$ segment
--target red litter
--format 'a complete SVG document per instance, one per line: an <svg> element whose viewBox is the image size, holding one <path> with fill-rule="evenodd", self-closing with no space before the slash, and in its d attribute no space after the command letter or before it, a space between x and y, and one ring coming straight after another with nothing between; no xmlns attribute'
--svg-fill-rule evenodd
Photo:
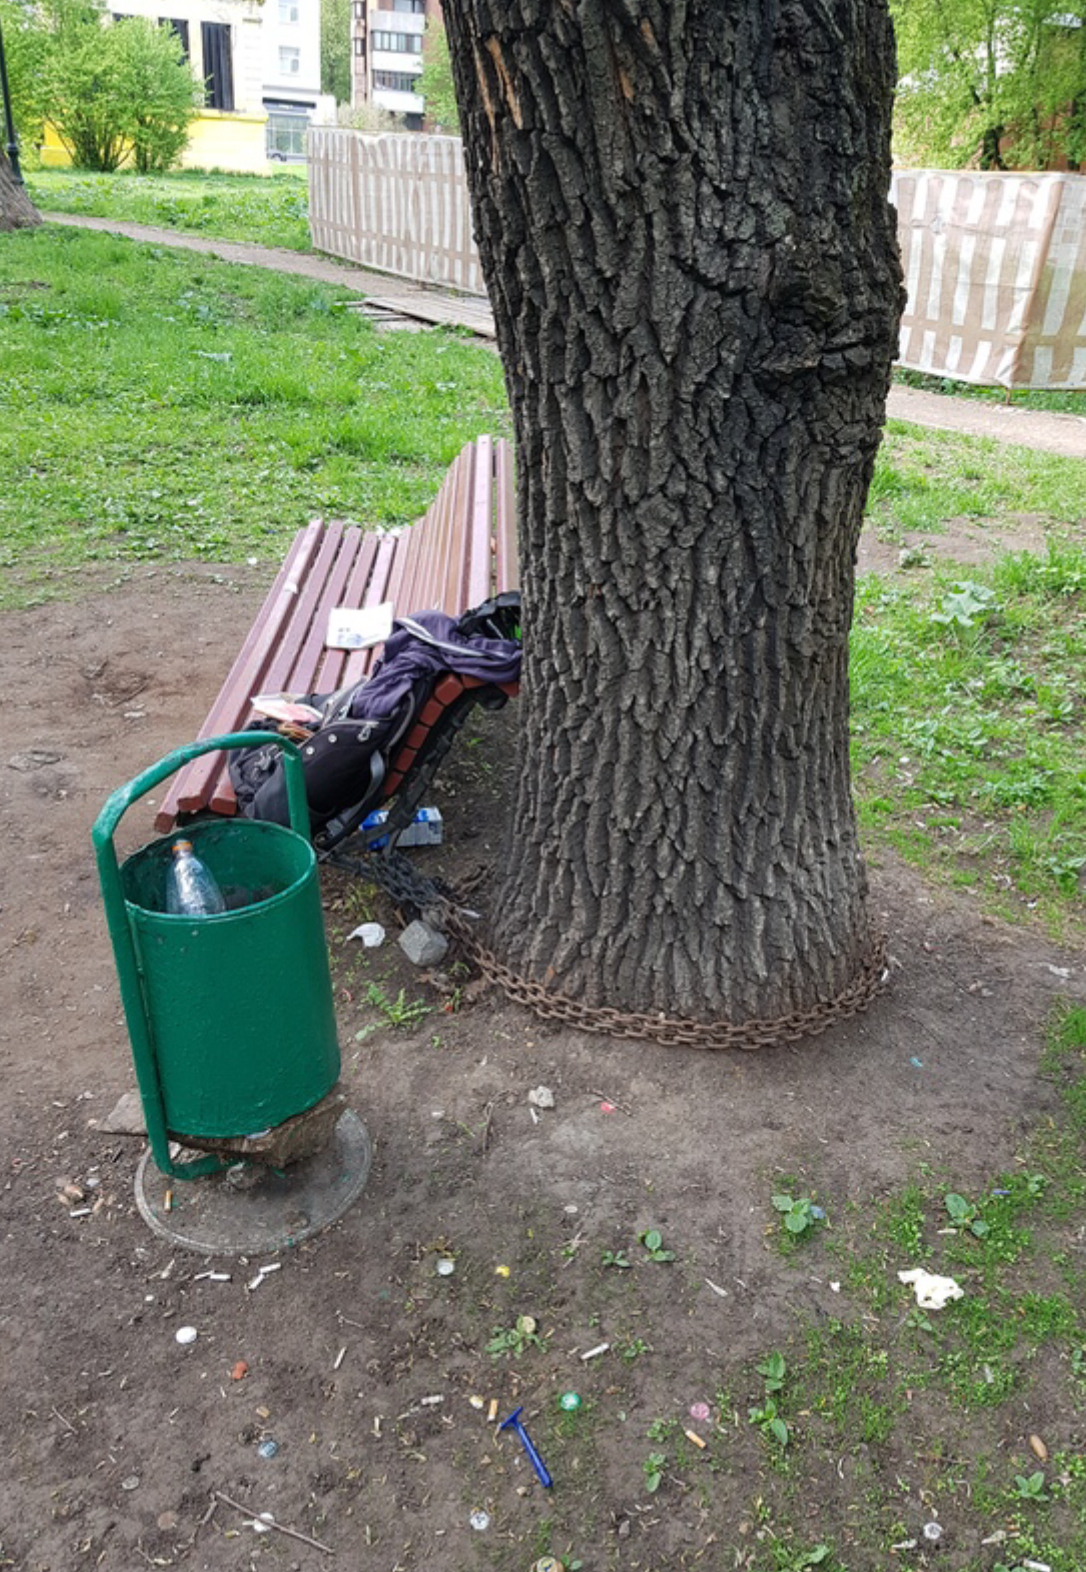
<svg viewBox="0 0 1086 1572"><path fill-rule="evenodd" d="M615 1104L605 1101L600 1102L600 1111L605 1114L610 1114L617 1111Z"/></svg>

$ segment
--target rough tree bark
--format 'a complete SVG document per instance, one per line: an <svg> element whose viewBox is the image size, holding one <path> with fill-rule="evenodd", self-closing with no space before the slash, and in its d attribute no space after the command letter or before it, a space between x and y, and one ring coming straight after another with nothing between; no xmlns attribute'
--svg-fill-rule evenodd
<svg viewBox="0 0 1086 1572"><path fill-rule="evenodd" d="M10 164L4 152L0 149L0 231L8 231L22 227L29 227L41 223L40 216L27 195L24 188L16 183L12 174Z"/></svg>
<svg viewBox="0 0 1086 1572"><path fill-rule="evenodd" d="M515 421L526 638L520 781L510 859L496 917L496 942L523 973L589 1003L731 1021L785 1013L833 996L854 978L871 946L865 877L849 788L847 648L856 544L884 412L901 299L896 231L887 196L894 45L884 0L444 0L477 229Z"/></svg>

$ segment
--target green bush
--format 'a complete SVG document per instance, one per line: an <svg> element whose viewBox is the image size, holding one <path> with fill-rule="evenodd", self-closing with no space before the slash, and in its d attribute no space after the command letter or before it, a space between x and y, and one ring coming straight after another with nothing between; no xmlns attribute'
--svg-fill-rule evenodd
<svg viewBox="0 0 1086 1572"><path fill-rule="evenodd" d="M100 6L79 0L52 0L52 4L34 10L17 0L0 0L0 18L12 40L9 62L13 95L24 140L40 140L46 118L53 124L75 167L110 172L130 159L141 173L165 170L176 161L187 140L189 124L198 111L202 96L177 37L167 25L132 16L109 25Z"/></svg>

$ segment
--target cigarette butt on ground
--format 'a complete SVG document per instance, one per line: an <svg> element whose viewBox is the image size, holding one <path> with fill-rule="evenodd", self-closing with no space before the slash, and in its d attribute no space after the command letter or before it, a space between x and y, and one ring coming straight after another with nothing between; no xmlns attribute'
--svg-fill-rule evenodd
<svg viewBox="0 0 1086 1572"><path fill-rule="evenodd" d="M498 1410L498 1403L497 1399L491 1399L488 1409L487 1418L489 1423L493 1423L496 1419Z"/></svg>
<svg viewBox="0 0 1086 1572"><path fill-rule="evenodd" d="M689 1429L685 1429L684 1433L687 1438L700 1449L705 1450L707 1443L696 1433Z"/></svg>

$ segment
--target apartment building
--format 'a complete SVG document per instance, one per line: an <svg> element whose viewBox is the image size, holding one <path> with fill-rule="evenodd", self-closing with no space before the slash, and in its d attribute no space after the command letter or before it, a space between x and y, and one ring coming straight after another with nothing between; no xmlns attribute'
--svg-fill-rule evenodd
<svg viewBox="0 0 1086 1572"><path fill-rule="evenodd" d="M417 89L423 63L423 42L427 15L440 16L440 0L352 0L352 104L373 103L403 118L408 129L422 130L425 101Z"/></svg>

